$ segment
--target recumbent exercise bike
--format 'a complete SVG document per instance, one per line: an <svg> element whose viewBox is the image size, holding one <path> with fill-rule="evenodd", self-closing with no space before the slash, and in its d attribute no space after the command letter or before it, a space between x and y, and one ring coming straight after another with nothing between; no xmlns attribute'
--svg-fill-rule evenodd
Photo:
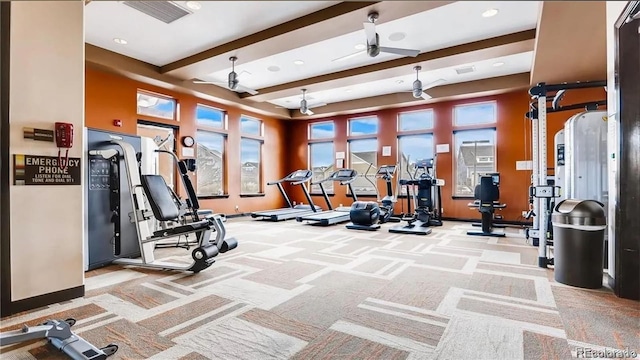
<svg viewBox="0 0 640 360"><path fill-rule="evenodd" d="M500 192L499 191L500 177L499 173L493 173L480 176L480 184L475 186L474 193L474 202L468 204L469 208L478 210L481 214L481 231L475 231L473 230L467 231L467 235L480 236L501 237L505 237L505 232L494 232L492 228L496 227L493 222L496 209L501 210L506 208L506 204L501 204L499 201Z"/></svg>
<svg viewBox="0 0 640 360"><path fill-rule="evenodd" d="M393 193L392 181L398 165L384 165L376 172L375 179L384 179L386 187L386 196L379 200L380 204L372 201L356 201L352 204L350 212L350 223L346 225L346 228L354 230L365 230L374 231L380 229L380 224L388 222L401 222L399 217L394 216L394 204L398 201Z"/></svg>

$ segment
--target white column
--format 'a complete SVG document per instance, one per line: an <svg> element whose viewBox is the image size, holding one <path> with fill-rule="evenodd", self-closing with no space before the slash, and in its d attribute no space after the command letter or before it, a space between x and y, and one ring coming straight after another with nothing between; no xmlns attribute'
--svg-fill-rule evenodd
<svg viewBox="0 0 640 360"><path fill-rule="evenodd" d="M23 126L51 130L56 121L74 124L74 147L69 150L69 157L83 158L81 170L84 174L83 141L84 113L84 1L13 1L11 5L10 94L10 154L57 156L58 150L55 143L23 139ZM10 190L11 206L11 294L14 301L82 286L84 281L83 264L83 189L83 185L13 185Z"/></svg>

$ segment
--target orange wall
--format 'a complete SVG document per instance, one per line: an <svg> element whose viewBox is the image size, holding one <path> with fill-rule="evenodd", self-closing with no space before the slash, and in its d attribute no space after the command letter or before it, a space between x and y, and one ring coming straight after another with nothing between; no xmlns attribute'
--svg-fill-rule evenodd
<svg viewBox="0 0 640 360"><path fill-rule="evenodd" d="M189 95L138 82L125 77L86 67L85 102L85 123L86 127L129 134L137 134L137 119L179 126L178 139L188 136L196 136L195 112L196 104L199 103L226 110L228 114L228 135L226 149L226 179L229 198L208 199L199 201L202 209L214 209L217 213L235 214L235 205L239 205L239 212L247 212L282 207L284 203L277 189L264 186L265 197L240 197L240 119L241 113L264 121L264 144L262 149L264 182L285 176L285 170L282 159L286 156L284 149L285 126L284 122L248 112L243 112L239 109L218 104ZM170 96L176 99L179 105L178 121L174 121L138 115L137 111L136 92L141 89ZM122 120L122 127L113 126L114 119ZM178 141L178 154L181 154L182 144Z"/></svg>
<svg viewBox="0 0 640 360"><path fill-rule="evenodd" d="M372 115L377 115L379 120L378 153L378 164L390 164L397 162L397 118L398 112L433 108L435 113L434 144L450 144L450 152L437 155L437 177L445 180L446 184L442 189L442 205L445 217L467 219L480 217L478 212L467 207L469 199L452 199L453 167L453 106L461 104L495 100L498 104L497 133L497 169L501 176L501 202L506 203L508 207L499 213L508 221L523 221L521 215L522 211L528 209L528 189L531 177L531 171L516 171L516 161L531 159L530 120L525 120L524 115L528 110L530 99L526 91L522 91L500 95L410 107L306 121L292 122L288 133L289 155L287 169L308 168L308 148L307 135L309 123L334 120L336 133L334 144L335 152L347 152L347 118ZM568 92L562 104L604 99L604 90L581 90L577 95ZM570 116L581 111L577 110L548 115L550 140L552 145L553 136ZM335 195L331 199L334 206L351 203L351 199L346 196L346 188L342 186L335 186ZM391 157L383 157L381 153L382 146L392 146ZM313 196L315 205L326 206L321 196ZM299 199L303 199L302 190L296 189L291 192ZM551 147L549 153L549 166L553 167L553 151ZM395 211L401 211L400 202L407 199L400 199ZM455 129L466 129L479 127L458 127ZM375 200L362 196L360 200ZM384 186L381 182L378 187L384 191Z"/></svg>

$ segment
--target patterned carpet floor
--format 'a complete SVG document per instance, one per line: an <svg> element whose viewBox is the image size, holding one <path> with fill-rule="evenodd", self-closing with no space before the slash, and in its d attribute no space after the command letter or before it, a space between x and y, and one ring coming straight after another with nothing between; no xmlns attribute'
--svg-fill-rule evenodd
<svg viewBox="0 0 640 360"><path fill-rule="evenodd" d="M346 230L343 224L324 228L292 222L270 223L241 218L227 221L228 234L239 240L238 249L218 256L213 267L195 275L130 267L112 266L88 272L85 279L86 297L2 319L1 331L20 328L24 324L35 325L49 318L76 318L75 332L97 346L115 343L121 348L111 359L248 359L570 359L586 348L596 351L621 349L640 350L640 303L616 298L609 289L587 290L570 287L554 282L553 271L537 268L537 249L528 245L518 229L508 229L506 238L471 237L465 234L471 224L448 222L427 236L395 234L387 232L388 224L376 232ZM64 359L62 355L42 340L2 347L1 359ZM181 249L163 249L163 256L174 259L191 253Z"/></svg>

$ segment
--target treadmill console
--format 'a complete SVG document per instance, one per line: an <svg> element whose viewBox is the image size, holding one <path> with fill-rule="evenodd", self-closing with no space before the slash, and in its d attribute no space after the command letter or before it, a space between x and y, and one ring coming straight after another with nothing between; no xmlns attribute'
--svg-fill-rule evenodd
<svg viewBox="0 0 640 360"><path fill-rule="evenodd" d="M349 179L354 178L357 176L357 172L355 170L349 169L343 169L336 172L335 171L333 178L336 179Z"/></svg>
<svg viewBox="0 0 640 360"><path fill-rule="evenodd" d="M310 178L312 175L311 171L307 170L298 170L288 176L288 180L294 181L298 181Z"/></svg>
<svg viewBox="0 0 640 360"><path fill-rule="evenodd" d="M382 165L377 172L377 175L381 175L394 174L396 170L396 165Z"/></svg>

